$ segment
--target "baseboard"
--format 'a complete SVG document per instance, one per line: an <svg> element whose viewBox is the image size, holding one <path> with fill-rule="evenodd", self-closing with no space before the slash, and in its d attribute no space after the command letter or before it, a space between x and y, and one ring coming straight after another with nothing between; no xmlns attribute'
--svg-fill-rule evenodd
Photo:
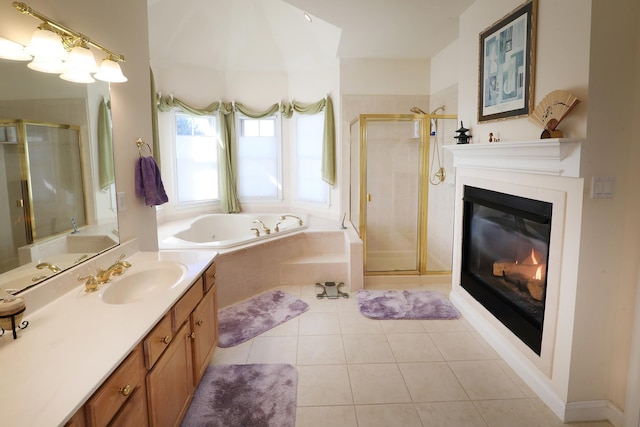
<svg viewBox="0 0 640 427"><path fill-rule="evenodd" d="M624 421L624 413L608 400L598 400L596 401L587 401L567 403L565 411L565 423L576 422L583 422L607 420L616 427L623 427Z"/></svg>

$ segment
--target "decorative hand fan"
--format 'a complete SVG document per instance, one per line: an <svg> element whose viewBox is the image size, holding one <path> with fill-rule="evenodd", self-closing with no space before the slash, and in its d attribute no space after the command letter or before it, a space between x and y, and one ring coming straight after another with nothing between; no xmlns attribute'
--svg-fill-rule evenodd
<svg viewBox="0 0 640 427"><path fill-rule="evenodd" d="M542 133L541 138L562 137L563 135L561 131L556 129L559 124L580 101L580 100L570 93L563 90L555 90L544 97L542 101L536 106L533 112L529 117L530 120L542 126L546 130Z"/></svg>

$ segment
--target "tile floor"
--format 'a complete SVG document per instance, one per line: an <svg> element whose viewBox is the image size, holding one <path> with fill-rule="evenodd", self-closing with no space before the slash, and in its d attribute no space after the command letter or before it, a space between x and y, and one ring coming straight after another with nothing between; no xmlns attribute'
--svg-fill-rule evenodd
<svg viewBox="0 0 640 427"><path fill-rule="evenodd" d="M282 286L277 288L301 298L311 306L309 311L249 341L234 347L217 349L212 360L212 364L251 363L290 363L298 368L298 385L296 427L332 426L343 427L555 427L564 425L474 330L464 319L439 321L397 320L378 321L366 318L359 314L355 297L336 300L317 300L315 286ZM574 427L612 427L608 422L569 424ZM430 285L419 287L448 293L447 286Z"/></svg>

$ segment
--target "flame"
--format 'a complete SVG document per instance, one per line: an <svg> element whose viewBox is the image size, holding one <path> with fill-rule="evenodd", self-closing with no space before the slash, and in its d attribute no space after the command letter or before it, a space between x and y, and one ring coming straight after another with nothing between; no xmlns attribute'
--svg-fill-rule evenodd
<svg viewBox="0 0 640 427"><path fill-rule="evenodd" d="M534 265L538 265L539 263L535 256L535 252L533 248L532 247L531 254L530 258L531 256L532 264Z"/></svg>
<svg viewBox="0 0 640 427"><path fill-rule="evenodd" d="M542 280L542 266L539 266L536 271L534 278L534 279L538 280Z"/></svg>

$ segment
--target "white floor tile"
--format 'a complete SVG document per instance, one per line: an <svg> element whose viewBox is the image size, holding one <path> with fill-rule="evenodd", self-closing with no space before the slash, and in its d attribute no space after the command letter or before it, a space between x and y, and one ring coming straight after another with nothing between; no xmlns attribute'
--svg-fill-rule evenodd
<svg viewBox="0 0 640 427"><path fill-rule="evenodd" d="M339 318L337 312L307 312L300 315L299 332L300 335L319 335L340 334L341 332Z"/></svg>
<svg viewBox="0 0 640 427"><path fill-rule="evenodd" d="M419 362L417 363L400 363L399 366L410 393L414 402L462 401L469 400L469 397L446 362Z"/></svg>
<svg viewBox="0 0 640 427"><path fill-rule="evenodd" d="M473 403L469 402L448 402L426 403L416 403L415 406L422 421L424 427L487 427L487 425Z"/></svg>
<svg viewBox="0 0 640 427"><path fill-rule="evenodd" d="M355 406L332 406L310 407L302 407L298 406L296 416L296 427L358 427L355 410Z"/></svg>
<svg viewBox="0 0 640 427"><path fill-rule="evenodd" d="M397 364L387 363L389 364L362 364L348 365L349 376L355 404L407 403L411 402L411 398Z"/></svg>
<svg viewBox="0 0 640 427"><path fill-rule="evenodd" d="M345 352L341 335L322 335L320 336L300 336L298 339L298 346L297 361L298 365L318 365L341 364L346 364Z"/></svg>
<svg viewBox="0 0 640 427"><path fill-rule="evenodd" d="M358 425L361 427L371 426L369 427L423 427L420 418L413 404L387 404L385 405L358 405L355 407L357 415Z"/></svg>
<svg viewBox="0 0 640 427"><path fill-rule="evenodd" d="M285 363L295 365L297 353L297 343L298 337L278 337L261 336L254 338L247 362L248 363Z"/></svg>
<svg viewBox="0 0 640 427"><path fill-rule="evenodd" d="M425 333L406 333L402 334L388 334L387 337L394 355L397 362L415 362L438 361L442 361L443 357L437 349L429 335Z"/></svg>
<svg viewBox="0 0 640 427"><path fill-rule="evenodd" d="M348 372L346 365L315 365L313 366L298 366L298 384L297 403L298 407L305 406L348 405L352 405L353 401Z"/></svg>
<svg viewBox="0 0 640 427"><path fill-rule="evenodd" d="M386 336L383 334L356 334L352 335L342 335L347 363L392 363L396 361Z"/></svg>
<svg viewBox="0 0 640 427"><path fill-rule="evenodd" d="M508 376L495 361L449 361L449 365L469 396L473 400L496 399L513 399L525 397L518 387Z"/></svg>

